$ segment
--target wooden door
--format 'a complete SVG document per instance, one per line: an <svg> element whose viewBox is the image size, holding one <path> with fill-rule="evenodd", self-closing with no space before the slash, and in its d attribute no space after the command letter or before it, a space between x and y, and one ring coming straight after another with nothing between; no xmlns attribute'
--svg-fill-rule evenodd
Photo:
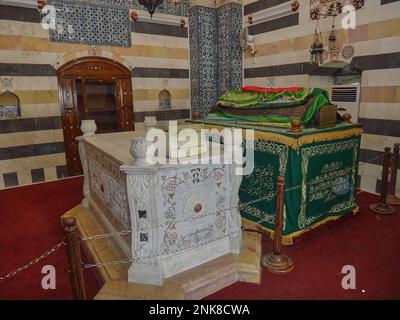
<svg viewBox="0 0 400 320"><path fill-rule="evenodd" d="M134 130L133 115L133 103L131 77L131 71L124 66L113 60L101 57L83 57L69 62L62 66L58 70L59 95L60 101L63 127L66 157L68 172L70 176L82 174L82 170L78 152L78 145L76 137L81 135L80 126L81 120L88 118L88 114L86 88L86 81L107 81L115 84L116 112L116 127L118 131L125 131ZM83 105L83 112L79 112L78 108L77 89L77 81L81 81L82 85Z"/></svg>
<svg viewBox="0 0 400 320"><path fill-rule="evenodd" d="M77 109L77 100L75 86L75 79L60 79L59 81L61 106L63 106L62 111L62 123L64 138L66 158L66 162L69 175L77 175L82 173L82 169L79 157L78 146L76 139L77 136L81 135Z"/></svg>
<svg viewBox="0 0 400 320"><path fill-rule="evenodd" d="M127 79L120 79L116 81L117 103L117 125L119 131L134 131L133 106L133 98L132 93L131 78Z"/></svg>

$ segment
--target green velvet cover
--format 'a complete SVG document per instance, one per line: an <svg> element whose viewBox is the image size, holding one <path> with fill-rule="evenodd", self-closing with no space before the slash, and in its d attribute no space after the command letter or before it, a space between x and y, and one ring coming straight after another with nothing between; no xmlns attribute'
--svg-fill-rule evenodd
<svg viewBox="0 0 400 320"><path fill-rule="evenodd" d="M313 99L311 105L302 117L303 124L308 124L321 107L330 104L329 95L325 90L318 88L304 88L293 92L288 91L274 92L262 92L235 90L231 90L224 93L217 102L216 106L207 117L207 119L217 119L226 121L230 119L235 121L258 122L271 122L286 123L290 122L295 117L287 116L253 116L237 115L238 110L243 110L256 109L260 110L284 108L305 105L311 99ZM235 114L230 112L225 109L220 108L220 106L228 107L235 111Z"/></svg>
<svg viewBox="0 0 400 320"><path fill-rule="evenodd" d="M273 230L276 208L276 175L285 175L285 216L283 234L289 235L309 227L330 216L340 216L350 211L356 207L355 197L356 181L358 173L358 161L360 136L331 141L325 141L303 145L297 150L281 144L264 140L256 140L254 144L255 152L255 167L252 174L244 177L239 191L240 202L244 204L263 197L268 198L263 201L247 205L241 206L241 215L253 222L258 222L263 227Z"/></svg>
<svg viewBox="0 0 400 320"><path fill-rule="evenodd" d="M347 132L354 130L361 130L359 125L342 123L333 128L322 129L310 128L304 128L302 133L297 134L289 133L287 129L254 125L241 125L234 123L204 120L205 121L187 121L205 126L232 127L255 130L254 153L254 171L249 175L243 177L239 192L241 213L243 217L273 231L276 208L276 178L279 174L285 177L285 214L283 234L288 237L308 228L329 217L339 217L349 212L357 206L355 199L356 181L358 174L358 165L361 131L345 138ZM324 141L304 143L294 148L289 145L257 137L263 135L277 135L282 138L291 138L295 141L305 138L313 137L321 133L325 137ZM250 204L245 204L264 197L265 200Z"/></svg>

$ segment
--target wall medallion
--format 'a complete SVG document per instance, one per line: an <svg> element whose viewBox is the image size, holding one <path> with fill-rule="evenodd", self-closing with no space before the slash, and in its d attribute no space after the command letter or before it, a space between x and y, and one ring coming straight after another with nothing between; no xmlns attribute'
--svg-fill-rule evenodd
<svg viewBox="0 0 400 320"><path fill-rule="evenodd" d="M353 46L351 45L345 45L342 49L341 54L343 58L347 60L352 58L354 56L355 50Z"/></svg>

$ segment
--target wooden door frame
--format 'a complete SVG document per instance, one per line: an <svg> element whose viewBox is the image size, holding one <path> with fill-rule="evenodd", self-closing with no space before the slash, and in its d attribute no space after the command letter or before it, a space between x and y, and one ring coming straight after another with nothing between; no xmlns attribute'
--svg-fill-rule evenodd
<svg viewBox="0 0 400 320"><path fill-rule="evenodd" d="M81 174L82 170L80 164L80 160L77 156L77 143L74 138L80 134L80 123L78 105L76 88L75 84L77 79L92 81L101 80L114 82L116 89L116 104L117 112L127 112L126 108L118 108L118 103L122 103L127 104L123 97L119 97L119 93L116 88L120 82L128 83L128 89L123 93L130 95L129 112L123 118L129 120L124 124L129 124L118 128L122 131L129 130L134 130L133 106L132 91L132 71L120 63L108 58L93 56L87 56L72 60L59 67L57 71L61 116L64 136L64 140L68 172L70 176ZM69 82L69 89L73 95L72 100L66 101L65 96L66 89L65 84ZM66 112L76 114L72 116L66 117ZM77 123L71 123L72 119L76 119Z"/></svg>

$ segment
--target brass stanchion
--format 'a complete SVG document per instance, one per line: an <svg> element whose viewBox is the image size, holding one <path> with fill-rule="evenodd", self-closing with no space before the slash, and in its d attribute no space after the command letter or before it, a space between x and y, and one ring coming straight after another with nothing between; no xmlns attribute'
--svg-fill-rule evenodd
<svg viewBox="0 0 400 320"><path fill-rule="evenodd" d="M388 177L390 161L391 156L390 149L389 147L386 147L385 150L383 161L381 188L380 198L378 202L369 206L370 210L374 212L379 214L383 214L387 215L394 214L396 210L389 204L387 202L388 181Z"/></svg>
<svg viewBox="0 0 400 320"><path fill-rule="evenodd" d="M400 198L396 196L396 192L397 174L399 162L399 155L400 143L395 143L397 144L394 144L392 160L391 167L391 172L389 188L388 192L387 201L390 204L400 204Z"/></svg>
<svg viewBox="0 0 400 320"><path fill-rule="evenodd" d="M69 267L70 277L72 286L73 294L75 300L86 300L86 294L83 274L82 269L82 264L80 246L80 240L76 225L76 219L73 217L63 218L64 233L66 240L68 253Z"/></svg>
<svg viewBox="0 0 400 320"><path fill-rule="evenodd" d="M282 243L283 220L284 202L284 177L278 175L277 180L277 200L276 205L277 209L275 221L275 228L273 244L273 252L263 255L261 260L261 264L269 271L273 273L282 274L287 273L293 270L294 266L292 259L285 255L281 253Z"/></svg>

